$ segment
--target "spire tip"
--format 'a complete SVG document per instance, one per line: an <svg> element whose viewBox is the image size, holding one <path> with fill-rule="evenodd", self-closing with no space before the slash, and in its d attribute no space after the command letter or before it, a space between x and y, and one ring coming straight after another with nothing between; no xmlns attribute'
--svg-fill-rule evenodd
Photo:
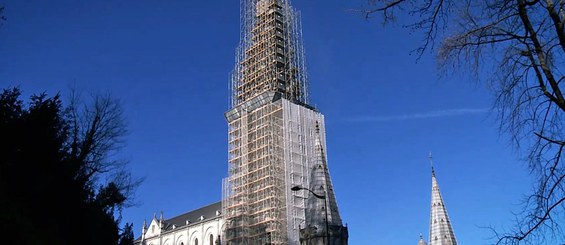
<svg viewBox="0 0 565 245"><path fill-rule="evenodd" d="M430 150L429 155L428 159L429 157L429 159L432 172L432 175L435 176L435 172L433 162L432 152Z"/></svg>

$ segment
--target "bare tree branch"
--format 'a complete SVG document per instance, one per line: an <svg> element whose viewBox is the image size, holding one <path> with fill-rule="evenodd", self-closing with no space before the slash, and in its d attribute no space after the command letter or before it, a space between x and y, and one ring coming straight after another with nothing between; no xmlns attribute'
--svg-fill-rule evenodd
<svg viewBox="0 0 565 245"><path fill-rule="evenodd" d="M439 45L436 55L439 67L445 72L469 72L470 79L475 80L487 81L492 89L495 98L493 108L497 111L500 130L508 135L518 153L523 154L532 175L536 180L534 191L523 201L523 212L518 214L513 228L506 232L499 232L495 230L496 244L538 244L548 242L561 244L565 241L560 228L565 222L565 164L561 157L565 143L565 99L562 91L565 74L563 68L565 64L565 0L493 0L479 1L427 0L423 1L411 0L398 1L370 0L371 8L365 12L367 17L382 14L385 24L396 19L396 15L405 14L418 17L409 26L422 32L423 41L418 49L420 55L427 49L433 50L435 44Z"/></svg>

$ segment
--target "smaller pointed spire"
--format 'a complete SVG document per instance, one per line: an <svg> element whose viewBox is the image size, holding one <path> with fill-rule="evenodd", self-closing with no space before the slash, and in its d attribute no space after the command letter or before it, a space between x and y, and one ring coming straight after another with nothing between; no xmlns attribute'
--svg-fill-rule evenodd
<svg viewBox="0 0 565 245"><path fill-rule="evenodd" d="M429 245L457 245L457 243L450 219L447 213L446 207L440 192L440 189L436 179L435 172L432 164L432 190L431 201L430 222ZM430 163L431 161L431 153L430 155Z"/></svg>
<svg viewBox="0 0 565 245"><path fill-rule="evenodd" d="M337 204L330 179L324 148L321 137L320 123L316 120L315 125L315 140L314 145L315 155L312 164L312 169L310 175L310 184L309 189L318 194L326 197L325 199L321 199L311 196L308 201L308 209L310 213L308 215L308 224L317 224L323 227L326 219L325 215L327 212L328 218L328 222L333 225L342 225L342 222L338 212ZM327 211L325 209L327 205Z"/></svg>

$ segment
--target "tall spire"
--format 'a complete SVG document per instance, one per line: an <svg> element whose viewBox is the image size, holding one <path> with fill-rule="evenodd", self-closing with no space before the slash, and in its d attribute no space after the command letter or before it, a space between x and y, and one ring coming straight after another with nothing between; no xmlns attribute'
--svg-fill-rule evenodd
<svg viewBox="0 0 565 245"><path fill-rule="evenodd" d="M223 183L223 191L222 212L226 220L230 220L222 231L224 240L231 244L279 244L298 245L300 241L301 225L310 226L306 221L309 213L306 193L293 190L297 186L310 189L314 193L323 194L326 201L313 200L315 207L322 203L324 217L316 220L324 222L322 229L336 231L332 225L342 227L325 160L323 130L323 114L308 105L307 82L299 12L290 6L290 0L241 0L241 41L237 50L235 67L231 79L231 105L225 116L228 122L228 176ZM322 133L322 141L313 134L316 121L320 122ZM343 227L340 237L340 244L347 244L347 229ZM317 180L309 179L313 174ZM318 183L312 188L311 182Z"/></svg>
<svg viewBox="0 0 565 245"><path fill-rule="evenodd" d="M431 203L430 222L429 241L429 245L457 245L457 243L445 205L441 195L439 187L436 179L435 172L432 164L432 186ZM430 163L432 158L430 153Z"/></svg>

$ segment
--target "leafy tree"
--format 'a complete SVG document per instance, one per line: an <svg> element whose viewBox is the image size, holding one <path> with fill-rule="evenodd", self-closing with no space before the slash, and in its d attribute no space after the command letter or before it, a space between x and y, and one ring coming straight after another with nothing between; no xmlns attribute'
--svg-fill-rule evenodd
<svg viewBox="0 0 565 245"><path fill-rule="evenodd" d="M119 149L119 144L126 131L119 104L108 96L95 96L92 105L83 105L81 111L76 100L64 109L59 94L49 98L44 94L32 96L28 107L21 101L19 88L4 89L0 96L0 167L0 229L6 234L4 242L10 244L116 244L131 234L119 234L120 210L127 205L133 190L140 181L134 181L124 169L124 162L111 160L110 155ZM126 225L126 232L131 226Z"/></svg>
<svg viewBox="0 0 565 245"><path fill-rule="evenodd" d="M536 187L524 203L524 212L519 215L514 228L509 231L497 233L497 244L518 244L522 242L538 244L545 242L564 241L560 228L565 222L565 168L562 156L565 140L564 128L565 102L563 91L565 52L565 0L487 0L483 1L461 0L369 0L370 6L364 13L367 17L381 15L386 24L399 16L412 16L414 21L407 25L415 31L422 31L424 35L423 43L416 51L421 55L427 50L435 50L440 68L445 72L468 72L472 79L486 80L493 89L495 100L494 108L497 112L501 131L508 134L519 151L523 153L533 176L537 179Z"/></svg>

